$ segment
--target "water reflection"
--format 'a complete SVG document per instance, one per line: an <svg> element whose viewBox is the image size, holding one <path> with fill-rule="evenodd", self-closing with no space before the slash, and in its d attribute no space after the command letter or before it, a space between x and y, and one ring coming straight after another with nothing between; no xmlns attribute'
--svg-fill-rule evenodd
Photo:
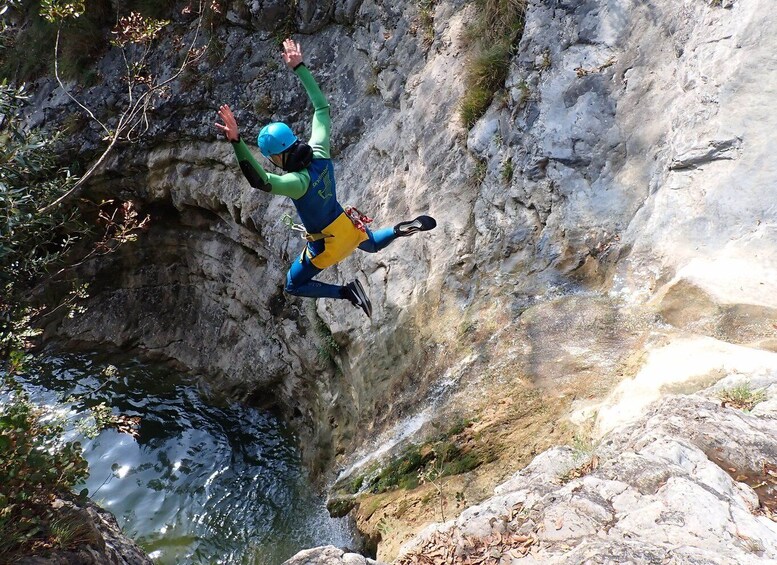
<svg viewBox="0 0 777 565"><path fill-rule="evenodd" d="M92 498L115 515L126 534L135 539L159 564L214 563L276 565L303 548L328 544L353 547L353 541L344 521L329 518L323 499L313 493L302 469L292 436L275 417L267 413L237 405L216 406L203 400L191 380L167 368L148 366L132 360L109 360L119 368L117 376L110 379L103 373L109 359L84 354L51 357L42 361L41 368L24 377L37 399L52 403L56 398L87 394L87 400L75 406L76 411L103 402L125 415L141 417L138 439L109 429L93 439L82 439L91 474L86 484Z"/></svg>

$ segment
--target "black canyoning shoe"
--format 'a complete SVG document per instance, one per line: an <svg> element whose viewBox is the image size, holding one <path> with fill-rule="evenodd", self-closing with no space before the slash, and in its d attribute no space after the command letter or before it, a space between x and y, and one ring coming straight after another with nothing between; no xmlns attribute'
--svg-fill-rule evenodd
<svg viewBox="0 0 777 565"><path fill-rule="evenodd" d="M436 221L431 216L422 215L410 221L401 222L394 227L394 233L400 237L409 236L421 231L427 231L436 227Z"/></svg>
<svg viewBox="0 0 777 565"><path fill-rule="evenodd" d="M353 305L362 309L370 319L372 312L372 305L364 289L359 280L356 280L344 286L344 297L348 299Z"/></svg>

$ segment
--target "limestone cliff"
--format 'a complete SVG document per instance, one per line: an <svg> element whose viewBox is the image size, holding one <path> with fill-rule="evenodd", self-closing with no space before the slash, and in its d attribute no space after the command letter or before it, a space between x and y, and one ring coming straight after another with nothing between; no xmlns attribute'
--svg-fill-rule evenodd
<svg viewBox="0 0 777 565"><path fill-rule="evenodd" d="M777 210L772 193L777 176L774 154L777 19L768 0L638 0L558 0L530 2L504 90L469 132L456 116L471 47L464 32L476 6L459 0L436 2L431 37L419 28L419 2L298 2L292 14L282 2L234 2L217 33L225 51L219 60L207 60L159 106L147 143L117 152L90 191L139 200L155 220L140 240L84 273L93 281L88 311L77 318L50 321L47 335L72 342L111 343L171 358L210 377L209 385L240 398L278 405L300 432L312 468L342 481L361 472L377 454L392 453L410 438L419 440L456 415L474 421L469 440L489 453L479 468L446 482L438 513L430 483L411 493L355 502L361 528L381 539L377 556L388 561L427 522L449 518L477 502L548 447L585 435L595 441L646 414L666 415L665 392L693 392L731 374L753 381L777 373ZM358 205L384 226L424 212L439 219L436 231L397 242L379 255L355 254L322 278L344 283L356 276L366 282L376 311L371 322L343 301L293 299L282 292L285 270L302 245L279 221L292 204L251 189L241 176L228 144L218 140L212 126L217 105L225 101L236 108L247 139L266 121L282 118L306 133L310 111L295 77L279 64L272 24L293 17L310 66L331 102L340 200ZM598 522L563 541L585 558L598 529L620 511L598 502L605 487L632 494L636 504L667 504L660 496L601 472L590 481L569 482L564 497L580 485ZM748 488L727 483L698 449L683 442L681 451L718 478L717 500L743 490L736 512L758 506ZM38 125L58 114L66 102L51 84L38 87ZM759 518L764 534L748 553L775 559L774 524ZM106 81L83 95L110 104L113 83ZM675 541L656 536L649 551L662 556ZM704 473L667 467L666 479L688 473L706 485ZM531 520L558 525L552 505ZM95 132L85 132L84 149L97 144ZM614 451L606 456L613 466L625 464ZM110 54L102 63L105 76L112 76ZM547 483L532 498L550 496ZM543 556L563 551L551 543ZM623 453L638 449L623 439ZM762 456L777 458L773 445Z"/></svg>
<svg viewBox="0 0 777 565"><path fill-rule="evenodd" d="M721 405L713 393L712 400L699 396L674 396L653 407L639 422L606 436L594 453L557 447L537 457L530 465L496 489L494 498L464 511L455 522L432 526L405 547L398 564L419 563L418 556L444 556L438 563L487 561L496 552L510 563L721 563L772 563L777 549L777 527L774 522L775 481L769 479L769 470L774 471L775 419L750 416Z"/></svg>

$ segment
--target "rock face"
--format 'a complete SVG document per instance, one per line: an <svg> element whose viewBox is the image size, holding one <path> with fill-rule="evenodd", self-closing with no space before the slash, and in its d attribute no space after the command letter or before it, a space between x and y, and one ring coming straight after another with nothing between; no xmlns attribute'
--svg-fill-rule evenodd
<svg viewBox="0 0 777 565"><path fill-rule="evenodd" d="M138 245L127 246L108 260L87 267L82 275L91 282L92 308L77 318L52 321L47 334L76 343L112 343L175 359L194 370L211 376L211 386L238 398L277 404L302 433L310 461L325 461L351 444L367 422L391 421L385 394L419 371L422 357L417 345L423 319L440 305L440 289L456 250L444 242L463 233L469 220L455 211L462 209L459 196L444 197L439 186L465 190L469 159L455 117L461 65L460 37L466 13L458 2L438 7L439 38L429 47L411 23L418 17L415 3L397 6L362 1L322 11L302 2L298 21L304 28L302 13L318 19L316 36L302 38L307 61L331 102L340 201L359 205L383 227L423 212L444 218L433 239L417 237L401 240L375 258L358 254L322 276L324 281L344 283L358 276L367 282L376 312L372 325L347 303L295 299L283 293L286 269L303 245L280 221L285 213L295 214L290 201L252 189L241 175L229 144L218 139L212 124L218 102L232 103L245 136L252 137L264 121L285 119L304 137L311 113L302 88L279 60L272 32L252 29L254 4L232 13L218 33L226 50L219 64L203 62L196 83L176 86L169 102L161 101L146 145L118 152L91 188L92 194L135 199L155 220ZM38 125L65 101L43 85L39 90ZM112 81L86 92L92 101L110 100ZM406 407L410 400L395 396L396 404ZM106 60L103 70L115 73ZM367 94L373 84L378 94Z"/></svg>
<svg viewBox="0 0 777 565"><path fill-rule="evenodd" d="M355 553L347 553L340 549L330 546L316 548L300 552L291 559L284 562L284 565L379 565L378 562Z"/></svg>
<svg viewBox="0 0 777 565"><path fill-rule="evenodd" d="M466 562L477 557L502 556L502 562L563 564L585 563L773 563L777 558L777 524L772 513L777 506L777 440L777 420L748 415L701 396L673 396L656 403L640 421L606 435L595 450L583 452L561 447L541 454L526 468L495 490L496 496L463 512L456 521L434 526L407 545L396 564L416 563L415 556L445 555L439 563Z"/></svg>
<svg viewBox="0 0 777 565"><path fill-rule="evenodd" d="M90 530L87 535L81 531L80 536L90 538L90 542L73 551L55 550L44 556L26 557L13 562L22 565L152 565L153 561L131 540L123 535L113 515L92 503L88 503L82 508L74 507L74 511L82 515L79 522L89 526Z"/></svg>
<svg viewBox="0 0 777 565"><path fill-rule="evenodd" d="M756 38L770 34L776 27L774 18L757 15L758 6L738 3L725 10L718 2L686 1L663 7L637 2L596 1L532 3L527 12L526 30L508 82L512 104L493 111L476 126L467 144L489 162L489 172L476 208L480 250L486 245L508 258L524 251L519 260L495 262L494 268L520 266L519 273L606 275L607 287L635 299L651 297L666 299L680 282L709 294L713 303L720 306L743 302L769 309L775 259L772 247L774 212L758 179L774 177L775 171L761 155L771 149L768 121L762 114L772 105L775 77L773 61ZM500 169L509 159L517 173L508 187L497 182ZM744 287L736 282L743 271L754 275ZM528 227L534 235L528 239L521 234ZM603 268L615 262L614 273Z"/></svg>
<svg viewBox="0 0 777 565"><path fill-rule="evenodd" d="M428 355L429 348L458 339L450 326L498 307L516 312L552 291L595 290L656 309L663 320L686 332L698 331L733 342L774 347L775 213L768 192L777 172L772 165L769 110L775 77L768 41L775 19L758 3L726 5L691 0L666 6L593 0L529 4L525 30L502 97L468 134L459 124L456 113L468 54L463 31L475 14L461 2L439 2L435 11L433 40L429 44L413 24L419 16L413 3L391 7L368 1L322 8L300 3L297 24L316 33L303 41L309 64L332 103L340 198L368 210L382 226L424 211L440 219L437 231L398 242L379 255L357 254L321 277L326 281L366 280L377 313L371 325L344 302L294 299L282 293L285 269L301 246L280 222L291 203L251 189L240 174L228 144L215 140L212 109L221 101L233 103L246 136L268 119L283 119L305 132L310 113L296 79L280 65L253 7L232 11L218 34L227 47L219 64L204 62L198 71L206 80L178 86L170 100L161 103L147 145L116 153L93 192L140 199L156 220L141 241L88 271L94 307L80 317L58 321L48 332L77 342L110 342L168 356L214 378L213 385L238 397L279 404L324 458L346 451L412 408L418 398L402 394L410 377L428 383L448 367ZM92 99L106 99L110 83L91 89ZM184 119L175 112L182 103L188 108ZM472 181L479 166L486 176Z"/></svg>
<svg viewBox="0 0 777 565"><path fill-rule="evenodd" d="M573 454L562 450L536 461L501 499L506 517L520 503L524 515L509 517L518 560L529 559L521 548L538 548L549 562L581 562L603 550L614 561L664 559L671 545L690 560L718 562L774 556L773 524L752 514L757 498L720 469L758 471L758 458L776 455L766 436L772 421L754 422L692 396L650 405L668 392L693 392L725 377L759 382L777 372L777 207L772 196L777 177L774 105L777 100L777 17L770 0L722 1L567 0L531 1L504 91L469 132L456 116L471 48L464 32L475 6L459 0L434 2L433 37L419 31L419 2L298 2L292 15L284 2L233 2L216 36L224 48L221 60L204 60L193 80L176 85L169 100L160 102L147 144L117 152L90 191L137 201L153 216L152 226L136 243L84 268L83 277L91 281L89 309L77 318L49 319L46 336L80 344L111 343L178 360L233 397L279 406L299 432L307 459L316 472L349 467L376 435L432 406L443 419L449 404L429 400L445 388L452 398L489 402L489 381L467 378L472 371L498 366L503 384L522 383L548 396L569 394L571 421L592 426L595 438L608 437L595 472L560 486L547 461L571 462ZM356 254L322 276L324 282L365 280L376 312L371 323L344 301L297 299L282 293L285 271L301 245L279 221L293 206L248 187L227 144L218 140L211 126L218 103L231 103L247 139L266 121L281 119L305 133L310 113L301 88L278 61L273 36L291 16L300 31L307 62L331 102L339 195L388 225L423 212L439 219L435 231L399 241L378 255ZM720 430L738 423L757 431L763 443L716 458ZM42 83L33 122L43 125L68 109L67 99ZM91 102L116 100L120 82L110 80L83 93ZM86 130L83 148L98 146L97 131ZM676 431L673 423L673 409L689 416ZM108 78L114 62L110 53L102 64ZM649 424L656 440L635 431ZM652 468L653 483L635 470ZM492 356L472 353L486 343Z"/></svg>

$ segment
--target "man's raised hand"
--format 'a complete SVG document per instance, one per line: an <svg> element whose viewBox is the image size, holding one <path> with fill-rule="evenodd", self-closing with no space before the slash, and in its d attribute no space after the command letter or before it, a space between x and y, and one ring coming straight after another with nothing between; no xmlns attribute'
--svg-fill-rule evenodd
<svg viewBox="0 0 777 565"><path fill-rule="evenodd" d="M296 67L303 62L303 57L300 45L290 38L283 41L283 57L284 61L289 68L293 70Z"/></svg>
<svg viewBox="0 0 777 565"><path fill-rule="evenodd" d="M239 137L239 132L236 120L229 106L225 104L220 107L218 111L218 115L225 124L217 123L213 124L224 133L226 139L232 142L238 141Z"/></svg>

